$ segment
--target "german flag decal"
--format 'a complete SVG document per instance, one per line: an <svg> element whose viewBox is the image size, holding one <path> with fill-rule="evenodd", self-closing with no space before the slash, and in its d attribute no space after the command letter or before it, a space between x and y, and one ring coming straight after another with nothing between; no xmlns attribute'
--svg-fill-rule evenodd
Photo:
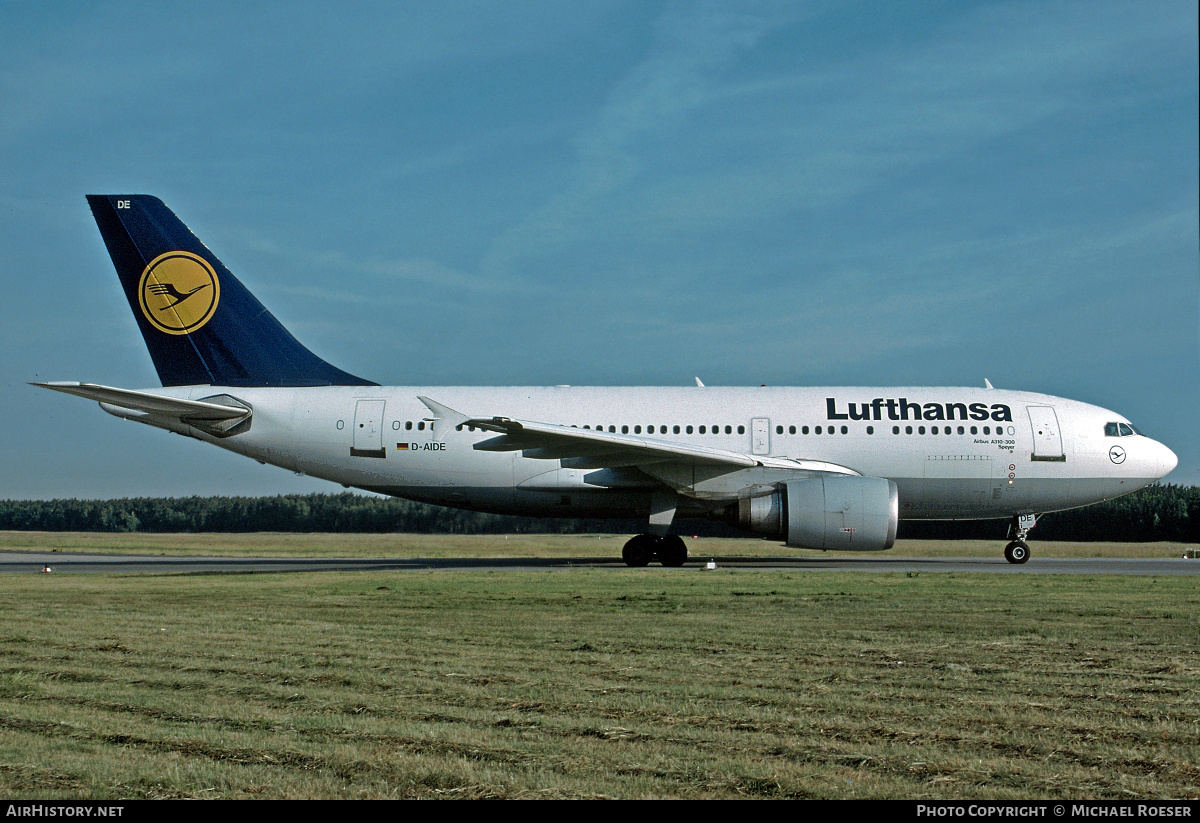
<svg viewBox="0 0 1200 823"><path fill-rule="evenodd" d="M397 443L396 446L397 450L402 451L406 451L410 449L409 443Z"/></svg>

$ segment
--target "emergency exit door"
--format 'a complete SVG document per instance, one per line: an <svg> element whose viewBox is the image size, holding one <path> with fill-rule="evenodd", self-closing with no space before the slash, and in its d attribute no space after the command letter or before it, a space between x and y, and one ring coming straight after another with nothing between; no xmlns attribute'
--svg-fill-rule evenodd
<svg viewBox="0 0 1200 823"><path fill-rule="evenodd" d="M752 421L751 434L752 432L752 453L756 455L766 455L770 453L770 444L769 419L765 418L754 418Z"/></svg>

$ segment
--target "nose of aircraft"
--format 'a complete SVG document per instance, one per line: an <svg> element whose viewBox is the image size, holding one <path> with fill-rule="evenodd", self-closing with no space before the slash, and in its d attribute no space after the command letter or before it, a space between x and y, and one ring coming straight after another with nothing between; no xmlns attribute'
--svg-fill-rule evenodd
<svg viewBox="0 0 1200 823"><path fill-rule="evenodd" d="M1176 454L1166 446L1159 442L1155 441L1155 455L1157 467L1157 474L1159 478L1163 477L1170 473L1178 465L1178 459Z"/></svg>

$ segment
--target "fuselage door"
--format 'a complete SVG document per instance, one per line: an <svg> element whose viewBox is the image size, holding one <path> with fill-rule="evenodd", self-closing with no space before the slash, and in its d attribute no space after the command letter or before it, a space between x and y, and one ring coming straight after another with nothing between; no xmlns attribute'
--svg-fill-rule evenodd
<svg viewBox="0 0 1200 823"><path fill-rule="evenodd" d="M384 400L358 400L356 404L353 434L352 456L383 458L387 456L382 443Z"/></svg>
<svg viewBox="0 0 1200 823"><path fill-rule="evenodd" d="M1035 461L1065 461L1065 454L1063 449L1061 433L1054 408L1049 406L1028 406L1027 410L1030 420L1033 438L1033 450L1031 459Z"/></svg>
<svg viewBox="0 0 1200 823"><path fill-rule="evenodd" d="M756 455L766 455L770 453L769 419L765 418L754 418L752 421L752 453Z"/></svg>

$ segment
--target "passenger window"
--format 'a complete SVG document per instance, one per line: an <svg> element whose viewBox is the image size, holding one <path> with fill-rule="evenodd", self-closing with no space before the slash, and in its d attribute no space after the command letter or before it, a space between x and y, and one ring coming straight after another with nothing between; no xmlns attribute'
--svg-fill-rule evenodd
<svg viewBox="0 0 1200 823"><path fill-rule="evenodd" d="M738 425L737 430L738 434L745 434L745 429L744 425Z"/></svg>
<svg viewBox="0 0 1200 823"><path fill-rule="evenodd" d="M874 430L873 426L868 426L866 429L866 433L869 435L873 435L874 434Z"/></svg>
<svg viewBox="0 0 1200 823"><path fill-rule="evenodd" d="M816 428L815 426L815 434L819 435L823 433L822 427L821 426L817 426Z"/></svg>
<svg viewBox="0 0 1200 823"><path fill-rule="evenodd" d="M807 435L811 432L808 426L803 426L802 429L802 434Z"/></svg>
<svg viewBox="0 0 1200 823"><path fill-rule="evenodd" d="M732 428L729 424L724 427L725 430L725 434L731 434L732 432Z"/></svg>
<svg viewBox="0 0 1200 823"><path fill-rule="evenodd" d="M640 434L642 429L643 428L639 425L635 425L634 429L634 433L636 434Z"/></svg>
<svg viewBox="0 0 1200 823"><path fill-rule="evenodd" d="M795 435L796 433L796 428L793 424L788 427L788 431L790 435Z"/></svg>
<svg viewBox="0 0 1200 823"><path fill-rule="evenodd" d="M848 427L844 425L843 425L840 430L843 435L848 433Z"/></svg>
<svg viewBox="0 0 1200 823"><path fill-rule="evenodd" d="M687 434L692 434L693 432L693 426L691 425L687 425L685 430Z"/></svg>
<svg viewBox="0 0 1200 823"><path fill-rule="evenodd" d="M680 427L679 425L675 425L674 427L673 425L673 433L675 434L679 434L680 432Z"/></svg>
<svg viewBox="0 0 1200 823"><path fill-rule="evenodd" d="M407 430L411 430L413 426L412 422L408 420L405 424L405 429ZM1114 433L1115 435L1115 430Z"/></svg>

